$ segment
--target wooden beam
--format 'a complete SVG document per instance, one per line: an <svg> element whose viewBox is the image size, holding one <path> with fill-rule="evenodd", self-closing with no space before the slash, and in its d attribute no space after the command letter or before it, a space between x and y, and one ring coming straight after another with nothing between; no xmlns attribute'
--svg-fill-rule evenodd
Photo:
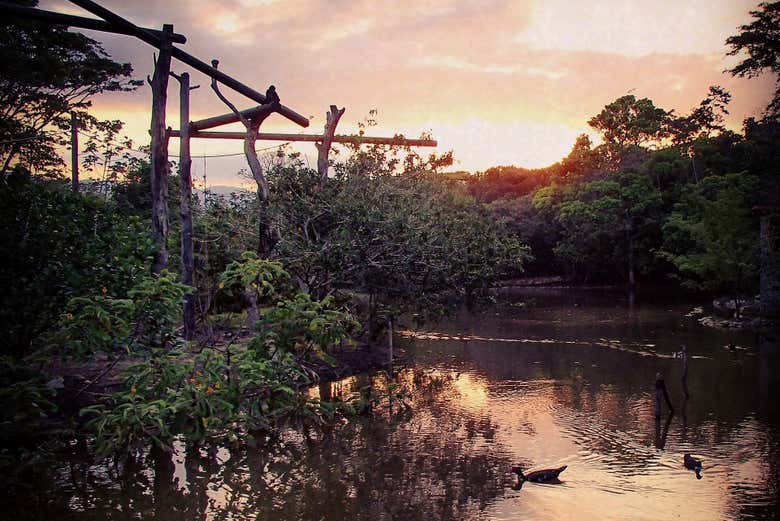
<svg viewBox="0 0 780 521"><path fill-rule="evenodd" d="M119 28L103 20L89 18L53 12L19 5L0 2L0 14L15 16L26 19L34 20L54 25L61 25L104 32L132 35L125 29ZM174 33L171 40L176 43L184 44L187 40L184 35ZM146 28L143 29L160 37L162 33L158 30Z"/></svg>
<svg viewBox="0 0 780 521"><path fill-rule="evenodd" d="M377 137L365 136L337 135L332 138L333 143L356 144L370 144L433 147L438 146L438 141L429 139L409 139L401 137ZM290 134L282 133L258 133L256 140L306 142L321 142L325 139L323 135ZM213 139L242 140L246 137L244 132L224 132L190 131L190 138ZM180 130L169 130L169 137L180 138Z"/></svg>
<svg viewBox="0 0 780 521"><path fill-rule="evenodd" d="M261 104L265 103L265 96L259 92L247 86L224 73L189 54L173 46L171 53L173 57L240 93ZM155 47L159 48L162 40L156 34L141 28L90 0L70 0L71 2L100 17L118 28L125 29L130 34ZM302 127L308 127L309 119L282 105L277 112Z"/></svg>
<svg viewBox="0 0 780 521"><path fill-rule="evenodd" d="M220 115L193 122L190 123L190 131L196 131L208 129L224 125L238 122L240 118L236 113L231 112L229 113ZM247 119L251 119L262 114L266 111L273 110L273 107L269 105L259 105L255 107L241 111L240 114Z"/></svg>

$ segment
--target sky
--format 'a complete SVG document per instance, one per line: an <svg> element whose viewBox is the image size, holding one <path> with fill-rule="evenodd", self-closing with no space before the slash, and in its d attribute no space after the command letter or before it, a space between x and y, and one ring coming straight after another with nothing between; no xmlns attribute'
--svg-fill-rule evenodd
<svg viewBox="0 0 780 521"><path fill-rule="evenodd" d="M259 91L274 83L284 105L311 119L307 130L280 116L271 116L261 131L320 134L329 105L347 108L337 133L354 133L373 108L379 124L367 133L379 136L432 134L438 141L437 153L454 151L454 170L480 171L496 165L544 167L565 157L579 134L592 133L586 121L615 99L628 93L652 99L657 106L685 115L704 98L710 85L721 85L733 94L727 126L738 131L745 116L758 115L771 97L775 78L737 79L722 71L737 62L726 55L725 39L751 20L749 13L759 2L738 0L618 0L596 1L562 0L393 0L169 0L165 2L100 0L100 4L141 26L158 27L169 22L189 40L179 47L206 62L219 58L220 69ZM128 134L138 145L147 144L151 93L146 84L134 93L99 97L94 105L96 116L126 121ZM132 63L138 79L152 73L154 49L133 37L84 31L101 42L115 60ZM192 120L230 111L215 97L205 76L174 60L174 72L189 71L199 89L192 92ZM246 165L242 156L194 161L195 176L208 175L208 184L240 184L235 172ZM242 142L195 140L192 146L194 156L241 153ZM171 79L168 104L168 124L178 129L178 84ZM41 8L91 17L76 6L61 0L41 0ZM225 87L222 92L243 109L257 104ZM316 161L314 143L304 143L296 148ZM178 142L171 140L171 154L177 153ZM258 142L259 148L279 144Z"/></svg>

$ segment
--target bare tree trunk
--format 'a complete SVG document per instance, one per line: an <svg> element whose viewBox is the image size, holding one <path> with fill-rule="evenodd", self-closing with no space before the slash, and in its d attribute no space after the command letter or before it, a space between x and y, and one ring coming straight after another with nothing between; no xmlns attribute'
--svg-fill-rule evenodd
<svg viewBox="0 0 780 521"><path fill-rule="evenodd" d="M170 72L173 26L167 23L163 28L163 34L161 38L160 53L156 62L153 77L151 81L152 93L151 154L152 226L153 238L157 248L152 267L152 272L158 274L167 267L169 253L167 247L168 225L168 138L166 128L166 112L168 79Z"/></svg>
<svg viewBox="0 0 780 521"><path fill-rule="evenodd" d="M184 72L179 76L173 75L180 83L180 149L179 164L181 184L180 201L180 214L182 226L181 235L181 263L182 267L181 280L183 284L190 286L193 290L184 295L183 313L184 338L191 341L195 336L195 298L193 227L191 203L192 193L191 161L189 127L190 120L189 107L190 78L188 73Z"/></svg>
<svg viewBox="0 0 780 521"><path fill-rule="evenodd" d="M330 105L330 111L326 113L326 123L324 128L323 139L322 143L315 143L318 153L318 171L320 178L320 182L323 186L326 183L329 166L329 162L328 158L336 128L340 119L345 112L345 108L340 109L335 105Z"/></svg>

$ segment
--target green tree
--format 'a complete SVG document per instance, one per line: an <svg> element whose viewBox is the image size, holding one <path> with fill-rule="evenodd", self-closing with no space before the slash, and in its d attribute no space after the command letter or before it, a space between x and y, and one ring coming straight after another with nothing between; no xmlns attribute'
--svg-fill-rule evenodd
<svg viewBox="0 0 780 521"><path fill-rule="evenodd" d="M648 176L632 172L622 172L611 179L593 181L577 187L557 208L557 219L563 227L561 238L554 250L564 264L584 279L614 280L614 273L622 273L625 282L633 287L636 283L637 273L648 271L653 259L648 253L652 249L660 222L661 199L660 192L652 186L652 181Z"/></svg>
<svg viewBox="0 0 780 521"><path fill-rule="evenodd" d="M109 205L94 196L74 194L54 182L44 183L16 169L0 187L0 221L3 225L0 235L0 283L4 289L0 294L0 345L16 354L27 353L34 339L44 332L51 330L64 305L72 297L94 294L124 295L146 271L153 246L146 232L143 220L115 214Z"/></svg>
<svg viewBox="0 0 780 521"><path fill-rule="evenodd" d="M626 155L629 151L660 140L668 135L667 125L669 120L669 112L655 106L651 100L647 98L638 99L633 95L629 94L621 97L606 106L600 113L589 120L588 124L601 133L607 150L607 155L613 168L620 166L624 161Z"/></svg>
<svg viewBox="0 0 780 521"><path fill-rule="evenodd" d="M709 176L698 183L689 185L663 226L664 244L660 254L676 266L685 285L692 288L709 291L727 291L736 297L743 297L746 291L755 289L758 261L758 232L757 217L751 210L758 183L757 177L744 173L734 173L720 176Z"/></svg>

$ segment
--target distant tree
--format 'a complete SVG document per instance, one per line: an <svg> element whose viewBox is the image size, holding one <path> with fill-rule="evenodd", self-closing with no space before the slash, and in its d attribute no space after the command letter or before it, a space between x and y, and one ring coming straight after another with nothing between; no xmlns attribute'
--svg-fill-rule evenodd
<svg viewBox="0 0 780 521"><path fill-rule="evenodd" d="M776 91L772 100L766 109L765 116L770 119L780 120L780 2L762 2L756 10L749 12L755 19L751 24L741 25L739 34L729 37L725 43L732 48L727 55L736 56L743 52L747 53L748 57L728 71L736 76L753 78L768 70L778 75Z"/></svg>
<svg viewBox="0 0 780 521"><path fill-rule="evenodd" d="M63 164L56 149L66 144L66 132L70 127L69 111L77 111L81 122L91 121L85 113L91 103L89 99L100 92L133 90L142 83L128 79L132 72L131 64L115 62L108 56L99 43L79 33L68 31L66 27L47 25L14 17L6 17L0 24L0 178L4 178L15 163L20 163L37 172L53 173ZM28 6L36 5L37 1L18 0L14 2Z"/></svg>
<svg viewBox="0 0 780 521"><path fill-rule="evenodd" d="M633 95L624 95L606 106L599 114L588 121L589 125L600 132L606 143L613 144L621 148L632 145L639 146L665 136L668 112L655 106L651 100L647 98L638 99Z"/></svg>
<svg viewBox="0 0 780 521"><path fill-rule="evenodd" d="M688 186L663 226L664 244L660 254L676 266L685 285L692 288L711 291L728 291L736 297L744 296L746 291L755 289L757 281L758 257L758 217L751 211L759 179L746 173L733 173L725 175L714 175Z"/></svg>
<svg viewBox="0 0 780 521"><path fill-rule="evenodd" d="M652 186L651 179L646 175L630 172L622 172L608 180L597 180L578 186L558 207L557 219L563 227L561 237L554 250L561 263L584 280L592 279L615 280L615 274L622 274L625 282L632 286L636 284L638 272L645 272L654 261L649 253L653 248L660 225L661 196L659 191Z"/></svg>
<svg viewBox="0 0 780 521"><path fill-rule="evenodd" d="M713 132L722 132L724 129L723 124L724 116L728 114L727 106L731 98L731 94L720 86L710 86L708 96L687 116L675 117L670 113L669 129L673 143L679 147L682 152L690 157L695 180L699 178L696 160L696 142L710 137Z"/></svg>
<svg viewBox="0 0 780 521"><path fill-rule="evenodd" d="M579 178L592 174L599 166L599 155L593 148L590 138L587 134L581 134L577 138L569 155L562 160L561 165L561 175L570 180Z"/></svg>

